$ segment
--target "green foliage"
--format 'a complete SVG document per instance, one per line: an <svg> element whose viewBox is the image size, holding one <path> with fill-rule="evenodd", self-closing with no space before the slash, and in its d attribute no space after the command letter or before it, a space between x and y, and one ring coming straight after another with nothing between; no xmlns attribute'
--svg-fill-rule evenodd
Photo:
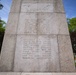
<svg viewBox="0 0 76 75"><path fill-rule="evenodd" d="M76 55L76 32L70 32L71 39L72 43L73 51Z"/></svg>
<svg viewBox="0 0 76 75"><path fill-rule="evenodd" d="M2 20L0 20L0 50L1 52L1 48L4 35L5 29L5 25L6 23Z"/></svg>
<svg viewBox="0 0 76 75"><path fill-rule="evenodd" d="M6 23L2 20L0 20L0 33L5 31L5 25Z"/></svg>
<svg viewBox="0 0 76 75"><path fill-rule="evenodd" d="M69 29L70 33L71 40L72 42L72 46L74 54L75 60L76 62L76 18L70 18L72 19L67 19ZM75 61L75 65L76 67L76 63Z"/></svg>
<svg viewBox="0 0 76 75"><path fill-rule="evenodd" d="M68 18L67 20L70 33L72 44L74 54L75 52L76 54L76 18L72 18L70 19Z"/></svg>
<svg viewBox="0 0 76 75"><path fill-rule="evenodd" d="M71 32L76 32L76 18L70 18L72 19L67 19L69 28L70 33Z"/></svg>

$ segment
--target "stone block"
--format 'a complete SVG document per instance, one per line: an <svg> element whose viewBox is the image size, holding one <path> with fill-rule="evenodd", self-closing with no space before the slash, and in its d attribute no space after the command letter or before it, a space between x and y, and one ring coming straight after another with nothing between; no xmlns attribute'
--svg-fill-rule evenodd
<svg viewBox="0 0 76 75"><path fill-rule="evenodd" d="M18 35L17 38L16 48L15 57L15 62L14 67L15 65L14 70L15 71L19 71L24 72L22 71L26 72L30 72L33 71L31 72L38 71L38 64L37 63L39 62L36 61L38 56L37 57L38 52L37 47L37 40L36 36L31 36L27 35L23 36L25 35L21 36L23 35ZM24 67L24 65L25 65L25 66Z"/></svg>
<svg viewBox="0 0 76 75"><path fill-rule="evenodd" d="M19 13L10 13L9 18L7 23L6 28L5 34L17 34L17 29L18 23Z"/></svg>
<svg viewBox="0 0 76 75"><path fill-rule="evenodd" d="M20 75L76 75L76 73L23 73Z"/></svg>
<svg viewBox="0 0 76 75"><path fill-rule="evenodd" d="M68 26L65 18L65 14L59 13L38 13L38 34L67 34L68 35L69 34L68 30Z"/></svg>
<svg viewBox="0 0 76 75"><path fill-rule="evenodd" d="M74 60L73 53L71 45L70 36L63 35L59 35L58 38L59 47L59 51L60 55L59 53L60 56L60 60L61 72L74 72L75 71L75 67Z"/></svg>
<svg viewBox="0 0 76 75"><path fill-rule="evenodd" d="M5 73L0 73L0 75L8 75Z"/></svg>
<svg viewBox="0 0 76 75"><path fill-rule="evenodd" d="M60 71L58 53L57 38L58 37L54 35L50 36L42 35L38 36L34 35L18 35L17 38L16 49L15 58L14 63L15 61L14 67L15 65L14 70L14 71L25 72L46 72L44 71L48 72L55 71ZM51 68L52 66L52 70Z"/></svg>
<svg viewBox="0 0 76 75"><path fill-rule="evenodd" d="M0 71L7 72L8 71L12 71L13 65L14 56L15 48L16 39L16 35L5 35L2 48L1 57L0 67Z"/></svg>
<svg viewBox="0 0 76 75"><path fill-rule="evenodd" d="M53 72L56 71L54 72L58 71L59 72L60 71L59 60L58 47L57 41L57 37L58 36L54 35L49 36L41 35L39 36L38 37L38 44L39 58L40 62L39 63L40 68L40 72Z"/></svg>
<svg viewBox="0 0 76 75"><path fill-rule="evenodd" d="M54 12L58 12L65 13L63 6L62 0L54 0Z"/></svg>
<svg viewBox="0 0 76 75"><path fill-rule="evenodd" d="M52 3L53 5L54 0L38 0L38 3Z"/></svg>
<svg viewBox="0 0 76 75"><path fill-rule="evenodd" d="M20 64L16 64L14 70L15 72L19 71L17 72L38 72L39 70L38 60L36 59L23 59L25 60L21 60ZM21 65L21 66L20 67L20 65Z"/></svg>
<svg viewBox="0 0 76 75"><path fill-rule="evenodd" d="M21 73L22 72L18 73L20 72L16 73L10 72L6 73L8 72L2 72L4 73L0 73L0 75L76 75L76 73L25 73L23 72Z"/></svg>
<svg viewBox="0 0 76 75"><path fill-rule="evenodd" d="M49 59L51 52L49 39L51 39L47 36L38 36L38 48L39 58L38 56L39 60L38 59L39 63L39 72L50 72L50 68L49 70L50 66L50 57Z"/></svg>
<svg viewBox="0 0 76 75"><path fill-rule="evenodd" d="M21 12L36 12L37 10L37 3L23 3L21 7Z"/></svg>
<svg viewBox="0 0 76 75"><path fill-rule="evenodd" d="M40 59L38 60L39 62L39 72L51 72L50 67L51 67L50 64L51 63L49 59Z"/></svg>
<svg viewBox="0 0 76 75"><path fill-rule="evenodd" d="M63 72L59 73L52 73L52 75L75 75L76 73L67 73L69 72L65 73L66 72L62 73Z"/></svg>
<svg viewBox="0 0 76 75"><path fill-rule="evenodd" d="M76 75L76 73L67 73L63 72L65 73L52 73L52 75Z"/></svg>
<svg viewBox="0 0 76 75"><path fill-rule="evenodd" d="M37 24L37 17L36 13L21 13L20 15L18 29L17 34L36 34L37 32L37 26L36 28Z"/></svg>
<svg viewBox="0 0 76 75"><path fill-rule="evenodd" d="M22 3L22 4L29 3L37 3L39 1L37 0L23 0Z"/></svg>
<svg viewBox="0 0 76 75"><path fill-rule="evenodd" d="M23 73L20 75L52 75L52 73Z"/></svg>
<svg viewBox="0 0 76 75"><path fill-rule="evenodd" d="M51 3L38 3L37 6L37 12L53 12L53 4Z"/></svg>
<svg viewBox="0 0 76 75"><path fill-rule="evenodd" d="M53 3L22 3L21 10L21 12L53 12Z"/></svg>
<svg viewBox="0 0 76 75"><path fill-rule="evenodd" d="M13 0L10 12L20 12L21 5L21 1L23 0Z"/></svg>
<svg viewBox="0 0 76 75"><path fill-rule="evenodd" d="M57 14L58 18L59 29L59 33L57 34L62 34L69 35L69 31L67 22L65 14Z"/></svg>
<svg viewBox="0 0 76 75"><path fill-rule="evenodd" d="M53 3L54 0L23 0L22 3Z"/></svg>
<svg viewBox="0 0 76 75"><path fill-rule="evenodd" d="M44 35L40 35L39 37L38 35L38 47L39 55L39 59L49 59L50 54L51 54L50 44L49 40L51 39L49 37Z"/></svg>
<svg viewBox="0 0 76 75"><path fill-rule="evenodd" d="M21 75L21 73L9 72L0 72L0 75Z"/></svg>
<svg viewBox="0 0 76 75"><path fill-rule="evenodd" d="M50 44L51 50L50 59L50 63L48 64L52 65L50 67L50 71L53 72L60 72L60 68L59 57L59 52L58 47L57 36L55 35L51 35L50 38Z"/></svg>

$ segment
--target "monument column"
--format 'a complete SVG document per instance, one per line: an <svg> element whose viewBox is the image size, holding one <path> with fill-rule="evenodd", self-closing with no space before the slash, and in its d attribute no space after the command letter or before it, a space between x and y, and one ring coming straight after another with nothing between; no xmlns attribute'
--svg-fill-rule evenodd
<svg viewBox="0 0 76 75"><path fill-rule="evenodd" d="M13 0L13 2L9 16L8 22L6 28L5 36L4 38L2 50L1 55L1 59L0 70L2 71L6 71L23 72L74 72L75 70L74 60L72 48L69 34L68 27L66 19L65 14L63 7L62 0Z"/></svg>
<svg viewBox="0 0 76 75"><path fill-rule="evenodd" d="M11 12L10 10L8 21L6 25L6 29L3 43L1 55L0 67L0 71L5 71L3 72L9 71L13 71L14 60L15 54L16 41L17 35L17 29L19 17L21 4L21 0L12 0Z"/></svg>

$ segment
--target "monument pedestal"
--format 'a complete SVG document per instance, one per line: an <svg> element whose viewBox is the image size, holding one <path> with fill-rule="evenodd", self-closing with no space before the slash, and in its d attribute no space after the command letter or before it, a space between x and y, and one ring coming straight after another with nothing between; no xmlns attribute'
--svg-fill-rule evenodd
<svg viewBox="0 0 76 75"><path fill-rule="evenodd" d="M73 53L71 45L70 37L69 34L68 27L66 19L65 14L63 7L62 2L61 0L13 0L13 2L9 16L8 22L6 26L5 36L4 38L1 55L0 70L2 72L26 72L26 73L18 73L24 75L29 75L29 74L26 74L28 72L29 73L33 73L36 75L35 73L45 73L39 75L55 75L55 73L50 73L53 72L75 72L75 68L74 61ZM9 75L9 74L10 73L6 74ZM47 73L49 74L46 74Z"/></svg>
<svg viewBox="0 0 76 75"><path fill-rule="evenodd" d="M0 75L76 75L76 73L22 73L24 72L20 73L21 72L17 73L13 72L15 73L10 72L6 73L8 72L2 72L4 73L0 73Z"/></svg>

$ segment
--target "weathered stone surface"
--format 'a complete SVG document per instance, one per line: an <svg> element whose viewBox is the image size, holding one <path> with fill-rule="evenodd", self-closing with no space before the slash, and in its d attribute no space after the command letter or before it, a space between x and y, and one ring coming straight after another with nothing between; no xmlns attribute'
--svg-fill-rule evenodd
<svg viewBox="0 0 76 75"><path fill-rule="evenodd" d="M5 35L2 49L1 56L0 69L0 71L6 71L4 72L8 71L12 71L13 65L14 54L15 48L16 39L16 35Z"/></svg>
<svg viewBox="0 0 76 75"><path fill-rule="evenodd" d="M62 0L37 0L39 1L35 0L30 0L26 1L28 0L24 0L22 1L21 12L59 12L64 13L64 8L63 7Z"/></svg>
<svg viewBox="0 0 76 75"><path fill-rule="evenodd" d="M36 34L37 32L37 26L36 28L37 24L37 14L35 13L21 13L20 16L19 21L18 30L17 34Z"/></svg>
<svg viewBox="0 0 76 75"><path fill-rule="evenodd" d="M52 75L76 75L76 73L52 73Z"/></svg>
<svg viewBox="0 0 76 75"><path fill-rule="evenodd" d="M0 67L0 71L4 71L25 72L34 72L31 74L29 73L6 73L6 75L34 75L32 74L36 75L55 75L59 73L49 73L47 72L72 72L75 71L74 61L73 54L70 41L68 27L67 22L65 18L66 18L64 12L62 2L62 0L13 0L13 3L11 8L11 12L9 18L9 20L7 24L6 29L5 36L2 49L1 58ZM48 73L46 74L42 73L34 74L36 72L46 72ZM60 75L64 75L61 73L58 74ZM5 75L2 73L1 73L1 74ZM64 74L67 75L69 74Z"/></svg>
<svg viewBox="0 0 76 75"><path fill-rule="evenodd" d="M37 6L37 12L53 12L53 4L51 3L38 3Z"/></svg>
<svg viewBox="0 0 76 75"><path fill-rule="evenodd" d="M62 0L54 0L54 12L59 12L64 13L64 10Z"/></svg>
<svg viewBox="0 0 76 75"><path fill-rule="evenodd" d="M67 24L65 17L65 14L59 13L38 13L38 34L67 34L68 35L69 34ZM62 16L62 17L61 18L61 16ZM63 22L64 22L64 23L63 24Z"/></svg>
<svg viewBox="0 0 76 75"><path fill-rule="evenodd" d="M9 18L7 23L6 28L5 34L17 34L17 29L18 23L19 13L10 13Z"/></svg>
<svg viewBox="0 0 76 75"><path fill-rule="evenodd" d="M37 13L39 14L33 13L21 13L19 21L18 30L17 34L37 34L38 31L38 34L65 34L69 35L69 33L66 20L65 18L65 14L59 13ZM62 23L63 22L65 23Z"/></svg>
<svg viewBox="0 0 76 75"><path fill-rule="evenodd" d="M59 61L60 63L59 58L59 54L58 47L57 36L55 35L51 35L50 38L50 42L51 50L51 54L50 59L51 57L50 62L50 66L51 64L50 70L54 72L58 72L56 71L60 72L60 65Z"/></svg>
<svg viewBox="0 0 76 75"><path fill-rule="evenodd" d="M23 0L22 3L53 3L55 1L53 0Z"/></svg>
<svg viewBox="0 0 76 75"><path fill-rule="evenodd" d="M14 67L15 65L14 71L29 72L47 72L56 71L60 71L59 63L58 56L59 58L58 53L57 38L57 36L53 35L52 36L48 36L42 35L43 36L29 35L18 35L17 38L16 49L15 58L15 62ZM53 56L54 55L56 56Z"/></svg>
<svg viewBox="0 0 76 75"><path fill-rule="evenodd" d="M13 0L11 10L10 12L20 12L21 4L21 0Z"/></svg>
<svg viewBox="0 0 76 75"><path fill-rule="evenodd" d="M38 60L34 59L23 59L25 60L21 60L21 62L15 65L15 68L14 71L18 72L16 71L23 72L38 72L39 70ZM19 66L20 65L22 66ZM24 65L25 65L25 66L24 67Z"/></svg>
<svg viewBox="0 0 76 75"><path fill-rule="evenodd" d="M39 59L49 59L50 57L51 51L50 44L49 40L51 39L47 36L43 35L44 36L38 36L38 47L39 55Z"/></svg>
<svg viewBox="0 0 76 75"><path fill-rule="evenodd" d="M51 66L49 59L39 59L39 72L50 72L50 66L51 68L50 64Z"/></svg>
<svg viewBox="0 0 76 75"><path fill-rule="evenodd" d="M49 72L56 71L60 71L59 62L58 49L57 40L57 36L53 35L49 36L41 35L43 36L39 36L38 39L38 44L39 58L39 65L40 69L39 67L40 71L41 72Z"/></svg>
<svg viewBox="0 0 76 75"><path fill-rule="evenodd" d="M20 75L52 75L52 73L23 73Z"/></svg>
<svg viewBox="0 0 76 75"><path fill-rule="evenodd" d="M0 72L0 75L21 75L21 73L9 72Z"/></svg>
<svg viewBox="0 0 76 75"><path fill-rule="evenodd" d="M31 72L35 71L33 72L37 71L38 65L37 67L38 63L37 65L38 61L36 61L37 55L36 57L37 53L37 41L36 36L28 36L30 35L24 36L25 35L21 36L17 36L16 50L15 57L15 62L14 67L15 65L14 70L15 71L21 71L28 72L28 71L30 72L33 71ZM25 66L24 67L24 65L25 65Z"/></svg>
<svg viewBox="0 0 76 75"><path fill-rule="evenodd" d="M21 74L21 72L19 73L7 72L9 73L5 72L1 72L3 73L0 73L0 75L76 75L76 73L26 73L22 72Z"/></svg>
<svg viewBox="0 0 76 75"><path fill-rule="evenodd" d="M53 5L54 0L38 0L38 3L52 3Z"/></svg>
<svg viewBox="0 0 76 75"><path fill-rule="evenodd" d="M61 72L71 72L75 71L74 61L72 48L71 45L70 37L65 35L59 35L58 38L59 48L60 58Z"/></svg>
<svg viewBox="0 0 76 75"><path fill-rule="evenodd" d="M76 73L23 73L20 75L76 75Z"/></svg>
<svg viewBox="0 0 76 75"><path fill-rule="evenodd" d="M34 3L36 2L32 3L33 2L29 3L31 2L27 3L22 3L21 10L21 12L53 12L53 3Z"/></svg>
<svg viewBox="0 0 76 75"><path fill-rule="evenodd" d="M39 63L40 68L40 72L45 72L58 71L60 70L59 64L58 51L57 41L57 37L54 35L48 36L42 35L44 36L39 36L38 39L38 43L39 47L38 45L39 53L39 59L40 63L39 61L40 65ZM44 67L44 65L45 65L45 66Z"/></svg>
<svg viewBox="0 0 76 75"><path fill-rule="evenodd" d="M29 3L36 3L40 0L23 0L22 3L22 4Z"/></svg>

